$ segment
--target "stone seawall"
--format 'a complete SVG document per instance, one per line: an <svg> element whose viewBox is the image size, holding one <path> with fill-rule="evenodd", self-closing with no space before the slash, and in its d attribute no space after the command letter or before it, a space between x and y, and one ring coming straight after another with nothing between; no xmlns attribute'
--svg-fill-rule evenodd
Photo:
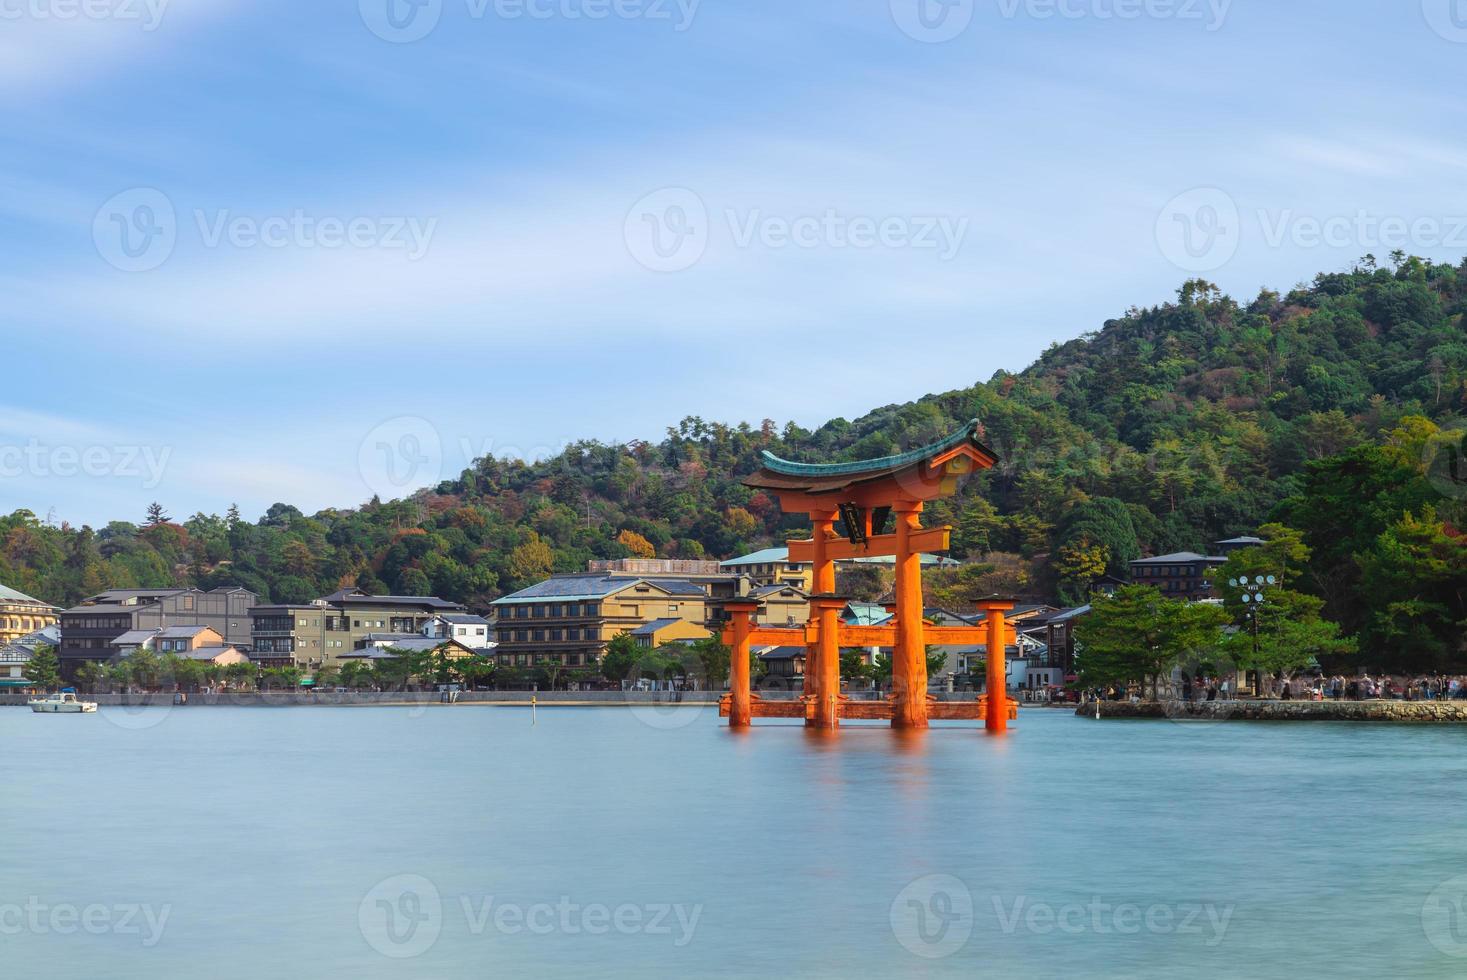
<svg viewBox="0 0 1467 980"><path fill-rule="evenodd" d="M459 693L455 704L529 706L533 697L540 706L569 706L716 705L724 692L706 691L671 692L623 691L548 691L535 693L528 691L480 691ZM252 692L196 693L188 695L187 706L279 707L298 706L403 705L446 705L441 692L301 691L282 691ZM175 697L171 693L81 694L82 699L96 702L102 706L173 706ZM0 694L0 707L25 707L32 695ZM799 693L787 691L761 691L759 696L770 701L790 701L798 699ZM935 693L936 700L943 701L973 700L972 693ZM874 700L868 691L851 694L852 700Z"/></svg>
<svg viewBox="0 0 1467 980"><path fill-rule="evenodd" d="M1467 724L1467 701L1396 701L1384 700L1362 701L1262 701L1237 700L1204 702L1102 702L1100 709L1100 719L1159 719L1207 721L1346 721L1418 724ZM1092 702L1077 709L1076 714L1083 717L1095 718L1095 706Z"/></svg>

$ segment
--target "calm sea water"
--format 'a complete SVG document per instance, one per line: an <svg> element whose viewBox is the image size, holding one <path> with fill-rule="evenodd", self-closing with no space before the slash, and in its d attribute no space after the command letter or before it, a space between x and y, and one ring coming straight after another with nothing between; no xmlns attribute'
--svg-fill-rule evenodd
<svg viewBox="0 0 1467 980"><path fill-rule="evenodd" d="M1288 726L1088 721L1060 711L1027 711L1003 741L960 726L903 737L880 725L847 727L836 739L773 723L732 735L708 708L649 714L618 708L540 708L535 726L527 708L250 708L193 707L63 718L0 710L4 781L0 826L0 975L19 977L837 976L880 975L1173 977L1463 976L1467 968L1467 824L1467 730L1319 724Z"/></svg>

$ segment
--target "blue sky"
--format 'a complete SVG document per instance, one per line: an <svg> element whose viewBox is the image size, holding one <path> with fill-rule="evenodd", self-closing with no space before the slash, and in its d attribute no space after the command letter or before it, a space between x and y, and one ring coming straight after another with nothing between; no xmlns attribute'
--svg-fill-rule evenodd
<svg viewBox="0 0 1467 980"><path fill-rule="evenodd" d="M312 510L406 492L485 453L542 455L578 438L654 438L681 417L816 424L1024 367L1049 344L1095 328L1131 306L1163 302L1194 272L1248 298L1395 248L1457 262L1467 250L1463 70L1467 60L1467 2L1418 0L924 0L390 0L100 0L83 16L75 0L0 0L0 269L6 385L0 392L0 511L23 507L73 523L139 518L155 498L177 518L238 503L252 519L278 499Z"/></svg>

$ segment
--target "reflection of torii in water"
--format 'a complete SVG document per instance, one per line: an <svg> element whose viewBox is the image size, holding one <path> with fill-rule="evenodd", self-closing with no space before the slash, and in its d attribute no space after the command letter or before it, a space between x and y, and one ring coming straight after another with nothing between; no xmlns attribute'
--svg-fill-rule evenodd
<svg viewBox="0 0 1467 980"><path fill-rule="evenodd" d="M870 461L829 464L790 463L765 451L759 471L744 481L745 486L775 492L785 513L807 513L813 525L813 539L789 542L789 562L810 562L814 573L810 618L804 629L774 629L754 625L759 601L745 597L724 602L729 619L722 638L732 649L730 691L720 706L731 727L748 727L753 717L802 717L812 727L835 728L842 718L890 719L894 728L926 728L930 719L984 719L989 732L1002 733L1017 709L1006 697L1005 646L1016 638L1004 615L1014 603L996 598L978 603L987 618L977 627L940 627L924 625L920 561L922 553L948 550L951 528L922 529L919 517L925 501L953 495L960 477L994 466L998 457L979 440L981 426L976 420L946 439L909 452ZM842 624L838 617L847 600L835 594L835 560L892 555L896 570L894 615L887 625L862 627ZM987 645L987 693L967 702L939 702L928 695L925 644L977 643ZM807 647L805 690L798 702L763 701L749 691L750 650L753 643ZM887 647L892 649L893 692L886 702L849 701L840 693L839 652L843 647ZM833 528L838 517L844 525L847 539L838 539ZM895 533L881 533L894 513Z"/></svg>

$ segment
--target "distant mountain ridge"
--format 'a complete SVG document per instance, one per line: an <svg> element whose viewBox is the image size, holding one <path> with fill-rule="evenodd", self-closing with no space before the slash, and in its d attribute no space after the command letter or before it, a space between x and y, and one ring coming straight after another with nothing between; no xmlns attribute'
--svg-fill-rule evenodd
<svg viewBox="0 0 1467 980"><path fill-rule="evenodd" d="M483 459L457 477L410 498L306 515L283 503L252 524L233 512L141 527L119 521L100 529L48 528L24 511L0 519L0 582L64 606L105 587L240 584L273 601L303 601L352 583L372 591L436 595L477 606L553 571L585 570L587 559L641 555L726 557L779 541L801 524L785 518L768 495L741 486L763 448L792 459L827 461L880 457L932 441L977 417L1002 462L965 484L957 497L930 505L927 522L954 524L954 554L1061 555L1077 562L1081 545L1101 548L1087 559L1116 569L1140 552L1203 551L1211 541L1253 531L1297 488L1305 465L1360 443L1379 442L1405 416L1420 415L1447 427L1467 416L1467 263L1454 267L1396 255L1389 269L1367 260L1348 272L1324 274L1284 295L1265 290L1243 305L1199 279L1184 284L1174 302L1130 311L1094 332L1052 347L1023 371L807 430L791 424L727 425L686 417L657 442L579 443L542 462Z"/></svg>

